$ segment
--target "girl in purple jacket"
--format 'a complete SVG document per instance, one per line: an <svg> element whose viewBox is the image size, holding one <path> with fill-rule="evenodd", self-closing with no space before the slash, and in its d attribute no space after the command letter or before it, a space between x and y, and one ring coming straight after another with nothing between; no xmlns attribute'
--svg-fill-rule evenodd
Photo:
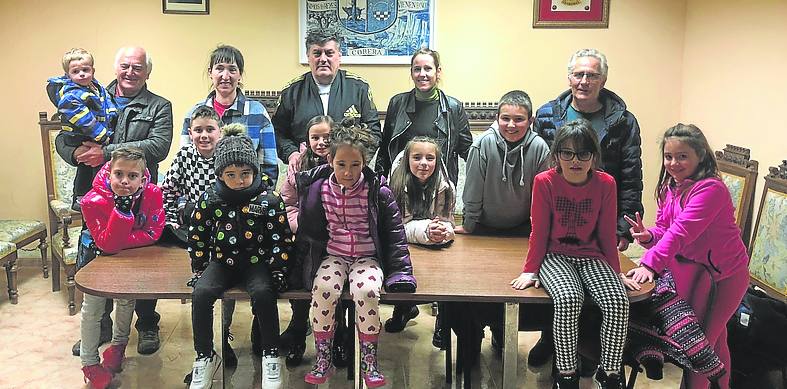
<svg viewBox="0 0 787 389"><path fill-rule="evenodd" d="M298 256L303 260L305 285L312 290L312 323L315 340L316 358L315 365L305 377L307 383L322 384L335 372L331 352L336 320L336 306L340 299L345 282L349 279L350 294L356 305L356 323L360 341L361 369L366 386L372 389L386 384L384 377L378 370L377 357L378 336L380 331L379 299L382 286L390 292L414 292L416 287L400 212L393 195L382 179L368 168L370 138L365 128L355 125L335 130L332 134L327 164L297 174L296 180L299 198L299 228L296 243Z"/></svg>
<svg viewBox="0 0 787 389"><path fill-rule="evenodd" d="M655 227L645 228L638 212L635 220L626 217L631 226L632 236L644 247L649 249L642 258L639 267L628 272L628 276L641 283L650 281L667 268L673 274L678 294L692 306L706 333L707 339L727 368L727 373L717 381L722 389L729 388L730 357L727 342L726 324L740 304L749 282L748 265L749 259L734 217L734 208L728 189L720 178L714 154L701 130L695 126L680 123L665 132L662 142L663 165L655 195L659 207ZM684 377L684 386L692 388L708 388L710 383L703 375L689 372ZM706 271L712 275L710 283L697 282Z"/></svg>

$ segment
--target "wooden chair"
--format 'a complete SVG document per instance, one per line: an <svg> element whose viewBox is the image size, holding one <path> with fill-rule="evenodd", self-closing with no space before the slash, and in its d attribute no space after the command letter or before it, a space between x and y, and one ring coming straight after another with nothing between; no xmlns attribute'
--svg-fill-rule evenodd
<svg viewBox="0 0 787 389"><path fill-rule="evenodd" d="M0 241L0 262L4 267L6 271L8 286L8 291L9 299L13 305L18 303L17 276L17 267L16 263L17 257L17 246L11 242L4 242Z"/></svg>
<svg viewBox="0 0 787 389"><path fill-rule="evenodd" d="M46 180L49 230L52 253L52 288L53 292L60 290L60 269L61 263L66 273L66 286L69 300L68 307L70 316L76 314L75 297L76 290L74 280L78 242L81 230L81 214L71 209L74 176L77 168L68 164L55 151L55 139L61 127L58 113L54 115L49 119L46 112L39 112L39 124L41 133L43 156Z"/></svg>
<svg viewBox="0 0 787 389"><path fill-rule="evenodd" d="M766 183L764 188L757 218L749 247L750 264L749 269L752 283L760 287L773 297L787 302L787 229L787 175L787 160L784 160L779 167L769 167L769 173L765 178Z"/></svg>
<svg viewBox="0 0 787 389"><path fill-rule="evenodd" d="M735 209L736 222L741 231L744 243L748 248L751 229L756 181L758 173L758 162L750 159L750 149L728 144L724 149L715 153L722 179L729 189Z"/></svg>
<svg viewBox="0 0 787 389"><path fill-rule="evenodd" d="M48 256L47 229L45 224L36 220L0 220L0 241L11 242L15 244L18 250L33 243L36 243L36 248L40 249L41 257L41 265L44 278L48 278L49 274L48 261Z"/></svg>

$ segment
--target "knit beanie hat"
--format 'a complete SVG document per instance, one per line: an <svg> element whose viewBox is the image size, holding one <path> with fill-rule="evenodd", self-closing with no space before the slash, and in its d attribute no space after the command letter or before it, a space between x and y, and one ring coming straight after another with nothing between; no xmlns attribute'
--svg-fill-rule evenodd
<svg viewBox="0 0 787 389"><path fill-rule="evenodd" d="M256 151L255 151L252 140L245 134L246 127L241 124L233 124L223 127L223 136L217 143L214 154L214 170L216 175L220 176L225 168L231 165L248 165L252 167L255 175L259 175L259 168Z"/></svg>

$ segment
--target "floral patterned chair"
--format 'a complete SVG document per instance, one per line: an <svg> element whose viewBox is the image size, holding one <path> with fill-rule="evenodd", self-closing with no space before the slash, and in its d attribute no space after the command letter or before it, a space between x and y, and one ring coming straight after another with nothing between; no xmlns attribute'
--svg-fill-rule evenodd
<svg viewBox="0 0 787 389"><path fill-rule="evenodd" d="M16 245L17 249L20 249L34 243L41 253L41 265L44 278L48 278L49 274L47 250L48 249L47 236L47 230L45 224L39 221L33 220L0 220L0 241L11 242Z"/></svg>
<svg viewBox="0 0 787 389"><path fill-rule="evenodd" d="M16 263L17 257L17 246L13 243L0 241L0 263L5 267L8 283L8 290L9 298L12 304L18 304L17 278L17 267Z"/></svg>
<svg viewBox="0 0 787 389"><path fill-rule="evenodd" d="M76 271L76 261L78 241L81 230L81 214L71 209L73 182L76 171L75 167L68 164L55 152L55 138L60 130L59 114L54 114L50 120L45 112L39 112L39 123L41 134L46 180L50 242L52 247L52 291L60 291L60 266L62 265L66 274L66 285L69 301L68 306L70 315L76 314L75 297L76 290L74 279Z"/></svg>

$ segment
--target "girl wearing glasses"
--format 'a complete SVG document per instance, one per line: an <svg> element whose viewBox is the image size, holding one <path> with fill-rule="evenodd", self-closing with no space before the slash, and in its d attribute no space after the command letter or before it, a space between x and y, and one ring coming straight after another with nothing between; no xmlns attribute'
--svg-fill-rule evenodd
<svg viewBox="0 0 787 389"><path fill-rule="evenodd" d="M621 274L616 243L617 196L615 180L608 174L597 169L601 154L597 136L588 120L578 119L567 123L558 130L551 149L551 158L556 166L539 174L534 178L531 210L532 228L527 255L522 274L510 282L514 289L522 289L543 284L554 303L554 320L553 325L556 363L560 373L555 384L559 388L578 388L579 378L577 372L577 343L580 313L586 290L602 311L601 341L602 349L601 364L594 378L600 388L622 388L622 381L619 374L627 329L629 304L624 285L634 290L638 285Z"/></svg>

